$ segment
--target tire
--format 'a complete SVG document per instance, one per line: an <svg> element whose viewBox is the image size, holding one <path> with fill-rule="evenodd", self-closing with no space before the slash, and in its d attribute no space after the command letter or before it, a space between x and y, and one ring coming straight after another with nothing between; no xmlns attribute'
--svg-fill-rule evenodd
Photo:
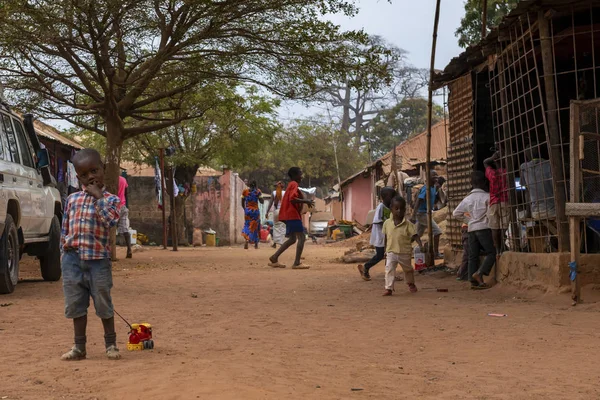
<svg viewBox="0 0 600 400"><path fill-rule="evenodd" d="M41 272L42 276L45 281L58 281L61 277L61 261L60 248L61 228L59 220L57 216L54 216L51 225L49 236L49 240L47 249L44 255L39 256Z"/></svg>
<svg viewBox="0 0 600 400"><path fill-rule="evenodd" d="M20 257L19 252L19 242L17 229L11 215L7 215L5 225L4 231L0 240L0 294L8 294L13 292L18 281L19 265L19 261Z"/></svg>

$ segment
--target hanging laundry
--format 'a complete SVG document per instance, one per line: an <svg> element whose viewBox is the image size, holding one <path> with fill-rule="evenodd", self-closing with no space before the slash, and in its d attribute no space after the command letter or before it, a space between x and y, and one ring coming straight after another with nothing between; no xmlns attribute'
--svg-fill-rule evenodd
<svg viewBox="0 0 600 400"><path fill-rule="evenodd" d="M77 174L74 165L71 161L67 161L67 177L68 193L71 194L78 191L80 186L77 176Z"/></svg>
<svg viewBox="0 0 600 400"><path fill-rule="evenodd" d="M161 183L162 179L159 161L158 157L155 156L155 192L157 197L158 207L160 209L162 209L163 204L162 193L162 187Z"/></svg>
<svg viewBox="0 0 600 400"><path fill-rule="evenodd" d="M57 175L58 173L57 180L59 182L64 182L65 180L64 164L64 160L62 158L58 158L58 170Z"/></svg>

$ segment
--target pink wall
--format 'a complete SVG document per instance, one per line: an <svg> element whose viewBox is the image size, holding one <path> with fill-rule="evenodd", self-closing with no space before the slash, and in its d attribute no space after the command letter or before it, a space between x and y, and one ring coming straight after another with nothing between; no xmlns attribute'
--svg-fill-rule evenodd
<svg viewBox="0 0 600 400"><path fill-rule="evenodd" d="M351 221L355 220L361 224L365 224L366 222L368 212L374 208L374 198L373 194L374 186L371 176L365 178L361 175L344 187L343 192L344 199L343 202L343 219Z"/></svg>
<svg viewBox="0 0 600 400"><path fill-rule="evenodd" d="M237 175L227 169L222 176L212 177L196 177L195 181L197 188L197 192L194 198L194 212L193 223L194 227L203 231L209 229L216 231L221 244L226 245L230 245L242 242L241 231L243 226L244 220L243 210L240 203L241 195L244 188L244 183Z"/></svg>

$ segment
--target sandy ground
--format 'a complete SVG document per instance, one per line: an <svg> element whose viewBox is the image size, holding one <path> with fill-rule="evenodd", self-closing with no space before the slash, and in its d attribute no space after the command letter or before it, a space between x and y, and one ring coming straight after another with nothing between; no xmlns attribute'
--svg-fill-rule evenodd
<svg viewBox="0 0 600 400"><path fill-rule="evenodd" d="M125 352L127 326L121 321L117 322L123 360L115 362L105 360L100 320L91 316L88 337L88 359L80 362L62 362L58 357L72 345L71 325L63 316L62 284L40 282L36 266L30 259L22 265L24 278L13 295L0 297L0 303L13 303L0 309L0 399L469 399L600 399L600 356L599 303L588 303L572 309L567 296L518 291L510 287L497 287L487 292L471 292L444 273L416 277L420 292L411 296L400 283L395 296L383 299L383 266L375 267L371 283L360 280L354 266L336 264L333 260L345 249L308 245L307 262L314 266L310 271L276 270L265 267L268 249L250 250L225 248L172 251L151 250L135 254L135 260L123 260L114 265L114 301L117 310L132 322L150 322L154 328L156 347L154 351ZM505 318L488 317L488 313L508 314ZM448 293L436 293L435 287L450 289Z"/></svg>

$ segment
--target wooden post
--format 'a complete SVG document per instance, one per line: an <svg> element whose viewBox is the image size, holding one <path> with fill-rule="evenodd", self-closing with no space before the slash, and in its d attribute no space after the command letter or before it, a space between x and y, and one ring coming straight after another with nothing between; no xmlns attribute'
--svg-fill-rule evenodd
<svg viewBox="0 0 600 400"><path fill-rule="evenodd" d="M560 145L561 141L561 134L558 123L558 109L554 76L553 50L551 41L549 24L542 11L538 12L538 21L540 36L546 103L547 140L549 149L549 156L552 174L552 178L556 211L556 218L558 229L559 251L564 252L569 251L569 227L566 223L565 205L566 201L566 197L564 188L560 187L558 183L564 181L563 163L562 150Z"/></svg>
<svg viewBox="0 0 600 400"><path fill-rule="evenodd" d="M161 184L162 214L163 236L163 248L167 250L167 226L166 221L165 198L165 179L164 156L164 148L159 149L160 168L161 178L160 176Z"/></svg>
<svg viewBox="0 0 600 400"><path fill-rule="evenodd" d="M580 155L579 148L580 144L579 131L579 106L571 101L570 108L570 189L570 203L579 203L580 199ZM573 306L581 302L580 269L580 243L581 239L580 226L580 217L576 216L570 216L569 219L570 255L571 254L570 260L576 264L576 274L575 282L571 282Z"/></svg>
<svg viewBox="0 0 600 400"><path fill-rule="evenodd" d="M486 0L482 0L483 5L482 16L482 28L481 39L483 40L487 35L487 15L488 1Z"/></svg>
<svg viewBox="0 0 600 400"><path fill-rule="evenodd" d="M431 184L431 144L433 95L433 80L435 72L435 55L436 51L438 27L439 23L440 7L441 0L437 0L434 21L430 70L430 78L428 88L428 101L427 124L427 130L426 169L426 191L427 213L427 220L429 243L429 249L431 264L435 266L434 241L432 229L433 222L432 224Z"/></svg>
<svg viewBox="0 0 600 400"><path fill-rule="evenodd" d="M171 189L169 192L171 212L171 218L170 226L171 230L172 248L173 251L178 251L178 239L176 217L176 207L174 198L175 188L174 176L173 171L173 167L171 166L168 168L169 172L168 176L169 182L168 184Z"/></svg>

